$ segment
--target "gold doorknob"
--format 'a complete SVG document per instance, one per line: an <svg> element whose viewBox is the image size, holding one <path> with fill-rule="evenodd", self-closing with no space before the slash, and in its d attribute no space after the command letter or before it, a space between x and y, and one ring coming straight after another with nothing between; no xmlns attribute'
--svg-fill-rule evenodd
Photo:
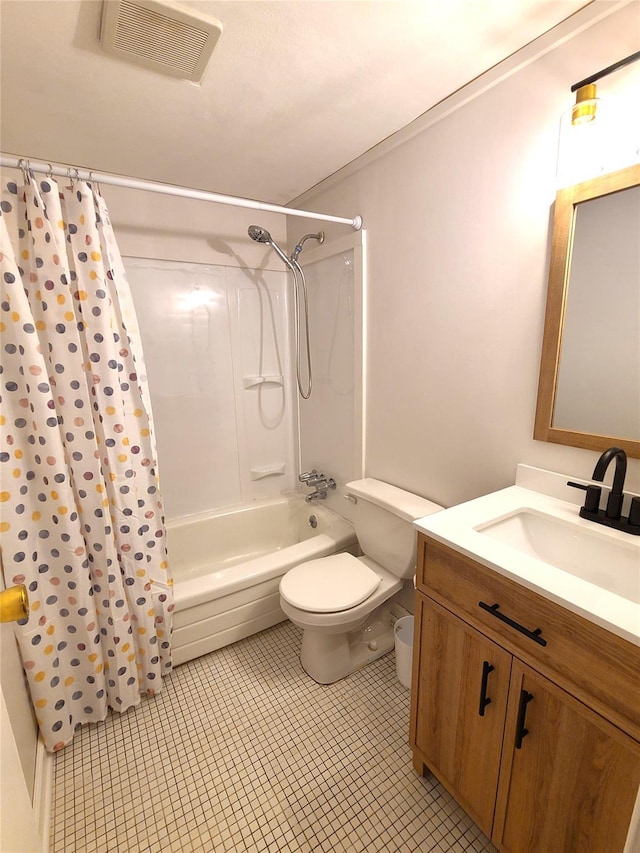
<svg viewBox="0 0 640 853"><path fill-rule="evenodd" d="M29 613L29 604L27 590L24 584L20 584L9 588L0 592L0 622L5 622L16 621L27 618Z"/></svg>

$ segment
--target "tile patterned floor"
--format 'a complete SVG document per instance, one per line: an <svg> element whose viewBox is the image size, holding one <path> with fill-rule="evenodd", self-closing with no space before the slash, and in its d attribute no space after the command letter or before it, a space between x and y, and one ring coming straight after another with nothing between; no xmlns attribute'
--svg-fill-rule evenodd
<svg viewBox="0 0 640 853"><path fill-rule="evenodd" d="M158 697L123 715L111 714L106 723L80 728L73 743L56 757L51 838L51 853L286 853L359 853L495 851L490 843L436 781L415 776L408 744L409 694L396 679L393 653L335 685L318 686L303 673L299 663L300 631L287 622L177 668Z"/></svg>

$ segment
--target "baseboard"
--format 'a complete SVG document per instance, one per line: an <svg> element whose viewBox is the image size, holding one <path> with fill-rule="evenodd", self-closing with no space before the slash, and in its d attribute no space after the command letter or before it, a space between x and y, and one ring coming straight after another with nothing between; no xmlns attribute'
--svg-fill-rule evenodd
<svg viewBox="0 0 640 853"><path fill-rule="evenodd" d="M34 816L42 843L42 853L48 853L50 846L50 830L53 784L54 755L46 751L42 738L39 736L36 751L36 764L33 797L33 804Z"/></svg>

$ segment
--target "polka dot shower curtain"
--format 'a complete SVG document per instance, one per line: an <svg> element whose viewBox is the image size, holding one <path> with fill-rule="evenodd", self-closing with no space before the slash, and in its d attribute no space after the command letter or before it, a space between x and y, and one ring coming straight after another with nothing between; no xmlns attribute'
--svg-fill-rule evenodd
<svg viewBox="0 0 640 853"><path fill-rule="evenodd" d="M166 552L166 538L144 369L131 297L105 204L96 187L82 181L43 179L24 173L24 186L9 181L2 188L0 227L1 289L0 541L5 584L26 583L32 608L28 621L16 624L16 633L36 714L46 748L54 752L69 742L78 724L105 719L109 707L122 712L161 688L162 676L170 670L171 591Z"/></svg>

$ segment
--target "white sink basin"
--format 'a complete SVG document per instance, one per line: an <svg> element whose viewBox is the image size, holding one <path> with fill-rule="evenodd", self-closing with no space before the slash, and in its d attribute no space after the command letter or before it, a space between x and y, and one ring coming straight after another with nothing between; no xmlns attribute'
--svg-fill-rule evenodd
<svg viewBox="0 0 640 853"><path fill-rule="evenodd" d="M640 538L579 517L580 502L567 482L572 477L519 464L516 485L466 502L418 520L414 523L418 530L522 585L635 644L640 646Z"/></svg>
<svg viewBox="0 0 640 853"><path fill-rule="evenodd" d="M508 515L474 527L476 531L516 550L521 553L535 558L635 603L640 603L640 565L638 548L632 544L619 541L577 525L529 508L522 508Z"/></svg>

